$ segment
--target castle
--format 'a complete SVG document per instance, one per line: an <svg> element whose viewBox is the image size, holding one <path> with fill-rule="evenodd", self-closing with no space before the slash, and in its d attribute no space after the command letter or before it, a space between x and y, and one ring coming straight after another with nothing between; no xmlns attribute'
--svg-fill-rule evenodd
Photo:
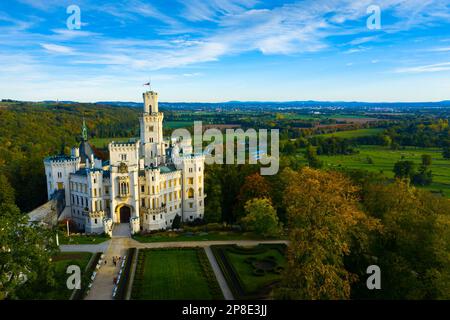
<svg viewBox="0 0 450 320"><path fill-rule="evenodd" d="M143 112L139 119L140 123L140 139L131 139L127 142L112 142L108 144L109 162L96 158L88 140L87 128L83 121L82 140L79 146L72 148L70 156L63 155L47 157L44 161L49 200L58 192L64 192L66 206L60 217L73 219L78 228L88 233L111 233L113 223L130 223L132 233L170 228L177 214L185 222L203 218L204 212L204 155L192 153L192 141L177 139L163 139L163 113L158 111L158 94L153 91L143 93L144 103Z"/></svg>

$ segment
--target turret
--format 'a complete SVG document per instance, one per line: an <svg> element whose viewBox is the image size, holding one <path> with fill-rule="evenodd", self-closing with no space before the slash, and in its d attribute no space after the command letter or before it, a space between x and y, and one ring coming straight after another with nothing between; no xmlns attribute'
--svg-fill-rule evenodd
<svg viewBox="0 0 450 320"><path fill-rule="evenodd" d="M152 91L148 91L148 92L143 93L144 105L144 113L150 113L150 114L154 113L158 113L158 96L157 92Z"/></svg>

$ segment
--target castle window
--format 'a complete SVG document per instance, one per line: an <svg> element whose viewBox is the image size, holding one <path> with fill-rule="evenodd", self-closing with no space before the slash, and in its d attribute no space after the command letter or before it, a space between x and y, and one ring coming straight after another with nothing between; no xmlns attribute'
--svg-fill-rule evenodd
<svg viewBox="0 0 450 320"><path fill-rule="evenodd" d="M107 187L105 187L105 194L108 195L109 193L109 188Z"/></svg>
<svg viewBox="0 0 450 320"><path fill-rule="evenodd" d="M202 201L199 201L199 206L202 206Z"/></svg>
<svg viewBox="0 0 450 320"><path fill-rule="evenodd" d="M198 191L200 197L202 194L202 188L199 188Z"/></svg>
<svg viewBox="0 0 450 320"><path fill-rule="evenodd" d="M95 178L94 177L93 183L94 181L94 184L97 182Z"/></svg>
<svg viewBox="0 0 450 320"><path fill-rule="evenodd" d="M201 183L202 179L202 176L199 176L198 179L198 183Z"/></svg>
<svg viewBox="0 0 450 320"><path fill-rule="evenodd" d="M191 168L189 168L189 172L192 173L193 171L193 169Z"/></svg>
<svg viewBox="0 0 450 320"><path fill-rule="evenodd" d="M141 187L141 192L144 193L145 191L145 187L143 184Z"/></svg>
<svg viewBox="0 0 450 320"><path fill-rule="evenodd" d="M193 188L189 188L187 194L188 194L188 198L194 198L194 190Z"/></svg>
<svg viewBox="0 0 450 320"><path fill-rule="evenodd" d="M200 166L198 171L201 172L201 168Z"/></svg>
<svg viewBox="0 0 450 320"><path fill-rule="evenodd" d="M156 218L154 214L153 216L153 220L156 220Z"/></svg>
<svg viewBox="0 0 450 320"><path fill-rule="evenodd" d="M97 219L95 219L95 224L97 224Z"/></svg>
<svg viewBox="0 0 450 320"><path fill-rule="evenodd" d="M188 178L188 184L193 184L193 178Z"/></svg>
<svg viewBox="0 0 450 320"><path fill-rule="evenodd" d="M145 199L143 199L145 198L141 199L141 206L144 207L145 207Z"/></svg>
<svg viewBox="0 0 450 320"><path fill-rule="evenodd" d="M193 218L192 214L190 217L190 220L194 219Z"/></svg>
<svg viewBox="0 0 450 320"><path fill-rule="evenodd" d="M189 208L193 208L193 203L191 201L189 204Z"/></svg>
<svg viewBox="0 0 450 320"><path fill-rule="evenodd" d="M127 159L127 155L125 154L121 154L121 159L122 161L126 161Z"/></svg>
<svg viewBox="0 0 450 320"><path fill-rule="evenodd" d="M160 218L162 219L162 214L160 214Z"/></svg>

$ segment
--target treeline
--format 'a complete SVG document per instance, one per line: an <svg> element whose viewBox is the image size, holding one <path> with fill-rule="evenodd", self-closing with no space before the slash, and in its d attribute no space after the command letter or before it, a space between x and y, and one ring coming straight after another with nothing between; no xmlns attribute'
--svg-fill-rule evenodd
<svg viewBox="0 0 450 320"><path fill-rule="evenodd" d="M0 106L0 174L6 177L15 192L16 205L24 212L28 212L45 202L47 198L46 191L46 184L43 160L46 156L64 153L69 155L71 147L77 145L77 140L80 134L83 117L86 121L90 136L101 137L120 136L128 136L138 133L138 110L131 108L101 106L93 104L68 104L48 103L2 102Z"/></svg>
<svg viewBox="0 0 450 320"><path fill-rule="evenodd" d="M285 157L281 162L281 172L273 176L260 176L258 166L242 165L238 166L226 165L207 166L205 176L207 197L205 219L210 222L246 223L261 218L270 218L274 209L278 218L264 221L264 230L275 227L279 220L288 231L290 242L288 250L288 264L281 284L274 292L274 298L283 299L450 299L450 202L446 199L415 188L405 180L397 180L392 183L380 175L355 170L338 172L313 169L309 167L298 168ZM382 290L369 290L366 285L367 269L372 264L381 268Z"/></svg>

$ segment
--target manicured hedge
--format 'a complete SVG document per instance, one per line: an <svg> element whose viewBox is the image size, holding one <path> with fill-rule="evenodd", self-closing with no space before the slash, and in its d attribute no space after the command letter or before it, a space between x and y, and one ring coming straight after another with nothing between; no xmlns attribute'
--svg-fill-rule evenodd
<svg viewBox="0 0 450 320"><path fill-rule="evenodd" d="M286 247L282 245L261 244L255 247L240 247L236 245L215 245L211 246L212 251L232 292L235 299L259 299L263 298L264 293L258 294L246 292L244 284L240 276L229 259L227 252L229 252L241 255L256 255L264 253L269 249L274 249L280 252L281 255L285 255L285 251ZM256 276L264 276L266 272L263 270L258 268L254 268L252 273ZM280 266L277 266L271 271L279 275L284 268ZM257 260L253 257L248 257L246 262L252 264ZM270 256L265 259L269 260L276 257Z"/></svg>

